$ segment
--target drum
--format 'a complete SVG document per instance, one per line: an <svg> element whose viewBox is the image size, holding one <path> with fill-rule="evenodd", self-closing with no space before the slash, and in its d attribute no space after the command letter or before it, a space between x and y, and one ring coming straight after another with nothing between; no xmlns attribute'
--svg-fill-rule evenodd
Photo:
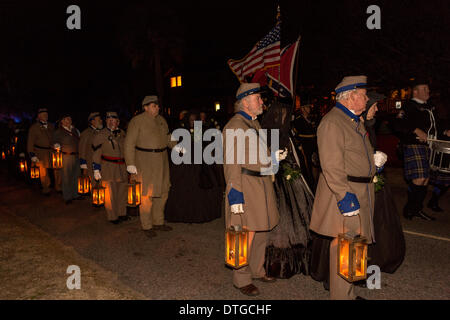
<svg viewBox="0 0 450 320"><path fill-rule="evenodd" d="M446 173L450 173L450 141L438 140L434 140L430 142L430 165L431 169Z"/></svg>

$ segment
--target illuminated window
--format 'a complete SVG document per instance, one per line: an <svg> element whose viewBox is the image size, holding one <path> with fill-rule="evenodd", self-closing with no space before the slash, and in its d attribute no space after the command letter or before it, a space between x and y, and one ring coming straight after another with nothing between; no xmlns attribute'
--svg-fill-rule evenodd
<svg viewBox="0 0 450 320"><path fill-rule="evenodd" d="M182 85L182 78L181 76L177 76L175 77L171 77L170 82L171 88L177 87L181 87Z"/></svg>
<svg viewBox="0 0 450 320"><path fill-rule="evenodd" d="M215 111L219 111L221 106L220 107L220 103L218 102L216 102L215 105Z"/></svg>

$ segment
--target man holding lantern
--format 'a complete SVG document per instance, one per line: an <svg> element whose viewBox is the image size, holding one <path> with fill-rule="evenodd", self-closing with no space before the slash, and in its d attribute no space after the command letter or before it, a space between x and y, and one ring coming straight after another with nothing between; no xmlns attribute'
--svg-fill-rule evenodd
<svg viewBox="0 0 450 320"><path fill-rule="evenodd" d="M169 231L173 228L164 224L164 210L170 187L169 165L167 148L172 148L178 143L175 141L171 141L171 137L166 120L159 113L159 101L157 96L146 96L142 102L143 112L132 118L128 126L125 142L125 159L128 172L136 177L136 180L142 183L142 201L139 209L141 225L146 235L150 238L156 236L155 230L164 231Z"/></svg>
<svg viewBox="0 0 450 320"><path fill-rule="evenodd" d="M276 279L266 275L264 265L268 232L278 224L279 216L276 197L273 185L273 174L268 174L271 170L271 162L265 165L259 155L265 154L271 160L271 152L265 143L251 143L251 138L247 139L246 135L253 135L259 138L258 131L261 127L256 117L262 113L263 102L260 93L261 89L259 83L242 83L236 94L235 114L226 125L223 132L224 154L224 172L226 183L225 216L227 229L235 225L243 227L249 231L248 265L233 271L233 285L244 294L250 296L260 295L259 289L253 284L253 280L259 280L265 282L274 282ZM283 160L287 155L287 151L279 150L273 154L277 161ZM258 153L256 161L250 161L253 155L252 151ZM256 145L267 149L257 151ZM239 131L245 138L240 137ZM243 159L238 156L243 155Z"/></svg>
<svg viewBox="0 0 450 320"><path fill-rule="evenodd" d="M318 128L318 145L320 161L322 169L318 182L310 225L310 229L318 234L334 238L330 246L330 298L343 300L358 299L354 292L354 286L342 278L337 274L338 244L338 234L349 231L359 234L367 239L368 244L374 240L373 222L374 200L374 189L373 178L377 170L382 168L386 159L374 159L374 155L370 140L360 116L365 109L368 99L366 91L367 76L350 76L343 79L336 88L336 106L324 116Z"/></svg>
<svg viewBox="0 0 450 320"><path fill-rule="evenodd" d="M94 152L93 143L94 136L103 128L103 122L99 112L90 113L88 119L89 127L82 131L80 137L79 147L80 159L80 167L83 171L83 174L88 174L92 182L93 178L92 157Z"/></svg>
<svg viewBox="0 0 450 320"><path fill-rule="evenodd" d="M127 194L127 174L124 156L124 150L125 132L119 128L119 119L116 112L106 112L106 127L93 136L93 147L95 150L92 157L94 179L98 181L102 179L106 186L105 195L105 206L107 213L107 220L116 225L122 221L127 220L126 210Z"/></svg>
<svg viewBox="0 0 450 320"><path fill-rule="evenodd" d="M83 198L78 195L77 181L80 173L79 162L79 156L78 149L80 132L72 124L72 119L70 115L66 113L64 113L60 121L60 127L55 132L53 137L54 149L60 150L62 154L62 162L63 166L60 170L61 178L62 194L66 204L70 204L74 200L80 200Z"/></svg>
<svg viewBox="0 0 450 320"><path fill-rule="evenodd" d="M45 108L39 108L37 114L37 121L29 128L27 143L27 152L29 153L32 163L39 167L39 175L43 189L42 192L45 195L50 195L50 178L48 174L48 169L52 168L50 158L52 149L51 145L54 131L54 126L50 123L48 123L48 110Z"/></svg>

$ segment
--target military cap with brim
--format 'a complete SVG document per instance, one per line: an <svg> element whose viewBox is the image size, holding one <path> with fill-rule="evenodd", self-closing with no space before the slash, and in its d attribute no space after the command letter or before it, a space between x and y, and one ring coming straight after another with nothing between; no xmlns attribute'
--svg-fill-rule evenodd
<svg viewBox="0 0 450 320"><path fill-rule="evenodd" d="M340 83L339 83L335 89L336 94L350 90L352 90L360 88L365 88L367 85L367 77L362 75L360 76L350 76L344 77Z"/></svg>
<svg viewBox="0 0 450 320"><path fill-rule="evenodd" d="M61 120L67 117L73 118L72 117L70 114L66 113L62 113L60 117L58 118Z"/></svg>
<svg viewBox="0 0 450 320"><path fill-rule="evenodd" d="M89 114L88 121L90 121L94 119L95 117L100 116L100 113L98 112L93 112Z"/></svg>
<svg viewBox="0 0 450 320"><path fill-rule="evenodd" d="M119 119L117 118L119 118L117 112L107 112L106 115L106 119L111 118Z"/></svg>
<svg viewBox="0 0 450 320"><path fill-rule="evenodd" d="M142 102L142 106L152 103L159 104L159 101L157 96L153 95L152 96L148 96L144 97L143 101Z"/></svg>
<svg viewBox="0 0 450 320"><path fill-rule="evenodd" d="M48 113L48 112L47 108L39 108L37 112L37 114L44 113L44 112Z"/></svg>
<svg viewBox="0 0 450 320"><path fill-rule="evenodd" d="M239 100L247 96L261 92L262 90L259 83L242 83L238 89L236 95L236 99Z"/></svg>

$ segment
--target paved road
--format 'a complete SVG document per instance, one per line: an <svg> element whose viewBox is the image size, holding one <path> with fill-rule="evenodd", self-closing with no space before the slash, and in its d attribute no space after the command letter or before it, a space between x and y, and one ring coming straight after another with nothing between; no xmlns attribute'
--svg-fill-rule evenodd
<svg viewBox="0 0 450 320"><path fill-rule="evenodd" d="M66 246L71 247L84 259L88 259L113 274L125 286L131 288L148 299L267 299L271 300L328 299L328 292L324 290L321 284L306 276L298 275L286 280L280 280L273 284L259 284L262 294L256 298L249 298L240 294L231 284L231 271L224 266L223 259L224 244L223 218L207 223L196 224L170 223L174 230L170 232L159 232L156 238L149 239L141 232L138 217L119 225L112 225L106 221L106 214L103 209L96 209L91 206L88 200L76 201L71 205L65 205L61 195L53 194L49 197L44 197L39 194L37 186L30 186L19 180L7 179L4 173L0 178L0 215L2 206L7 206L9 211L29 222ZM408 221L402 218L407 247L405 261L395 274L382 273L382 289L378 290L358 289L358 293L370 299L450 299L450 205L450 193L442 202L445 213L434 214L438 220L434 222L418 220ZM405 191L400 169L387 169L387 177L397 202L397 206L399 213L405 202ZM421 236L412 233L426 234Z"/></svg>

